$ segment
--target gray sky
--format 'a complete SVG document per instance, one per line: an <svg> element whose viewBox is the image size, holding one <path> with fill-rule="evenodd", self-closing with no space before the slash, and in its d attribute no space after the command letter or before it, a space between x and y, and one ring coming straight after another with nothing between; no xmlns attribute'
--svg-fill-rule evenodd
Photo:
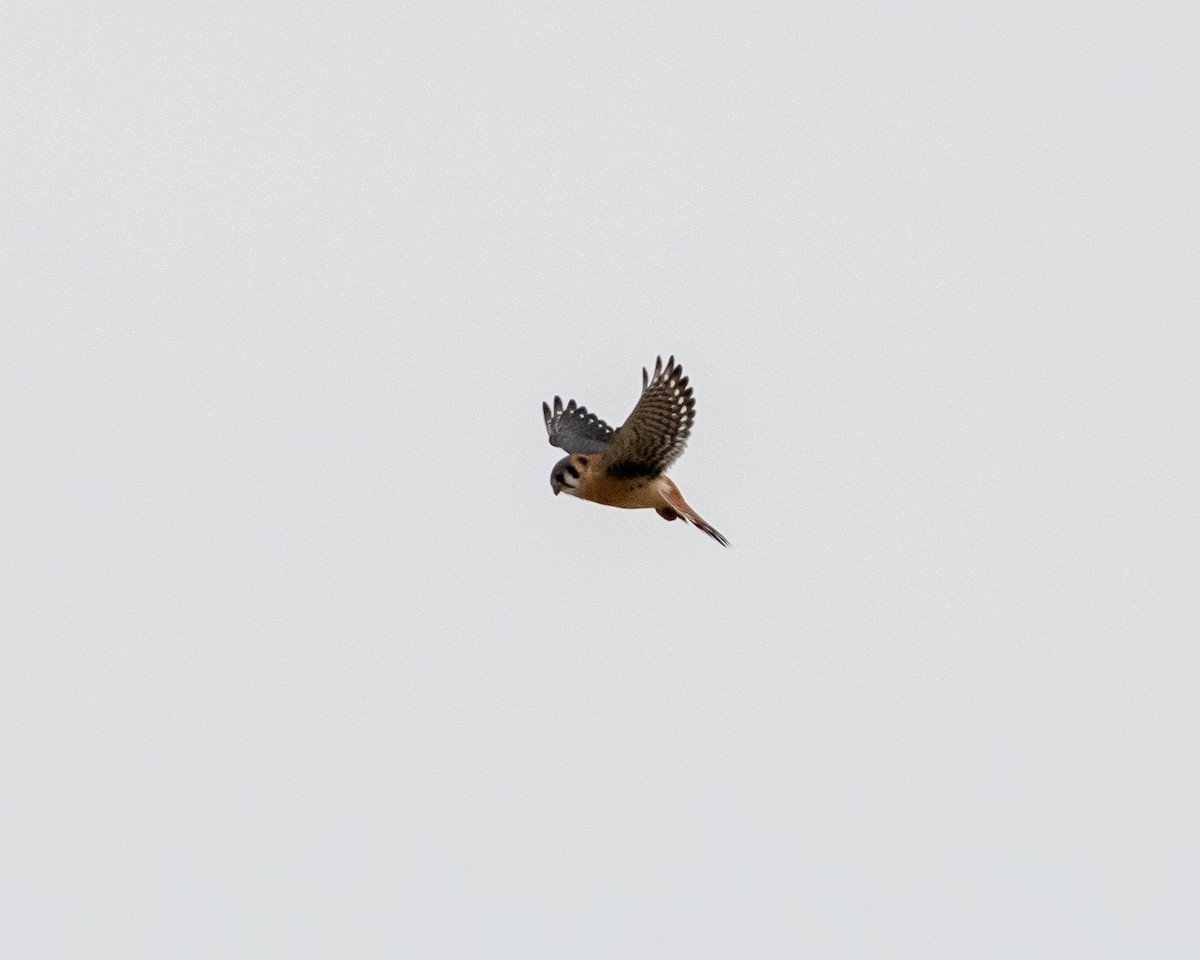
<svg viewBox="0 0 1200 960"><path fill-rule="evenodd" d="M1200 524L1196 500L1200 290L1200 30L1184 4L844 4L671 7L426 4L223 6L21 4L3 31L0 413L4 448L0 681L0 954L12 957L947 957L1195 957L1200 950ZM676 354L697 389L698 424L673 476L691 503L733 542L729 551L684 525L551 495L540 402L561 393L619 424L656 354Z"/></svg>

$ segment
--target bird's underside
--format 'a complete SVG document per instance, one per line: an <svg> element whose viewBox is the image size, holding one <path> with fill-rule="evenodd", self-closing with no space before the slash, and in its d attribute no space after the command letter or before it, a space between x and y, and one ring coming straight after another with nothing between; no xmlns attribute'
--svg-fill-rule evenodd
<svg viewBox="0 0 1200 960"><path fill-rule="evenodd" d="M550 442L569 453L552 470L552 490L601 504L629 509L653 508L666 520L684 519L727 547L728 541L689 506L665 472L683 452L695 418L695 403L691 386L672 356L665 366L658 357L653 377L644 368L642 395L624 424L615 430L571 399L565 406L556 395L553 406L543 403L544 418Z"/></svg>

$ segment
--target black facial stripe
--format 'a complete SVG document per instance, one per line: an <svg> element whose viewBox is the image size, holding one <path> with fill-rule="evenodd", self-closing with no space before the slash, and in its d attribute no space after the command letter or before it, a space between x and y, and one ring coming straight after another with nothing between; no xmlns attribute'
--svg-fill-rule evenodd
<svg viewBox="0 0 1200 960"><path fill-rule="evenodd" d="M576 469L573 465L568 463L564 468L574 479L579 479L581 475L578 469Z"/></svg>

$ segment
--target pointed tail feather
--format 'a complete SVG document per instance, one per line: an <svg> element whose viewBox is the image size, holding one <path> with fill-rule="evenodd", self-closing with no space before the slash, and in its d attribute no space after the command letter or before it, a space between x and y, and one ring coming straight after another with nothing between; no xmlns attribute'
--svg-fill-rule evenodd
<svg viewBox="0 0 1200 960"><path fill-rule="evenodd" d="M658 511L665 519L672 520L679 517L696 527L711 537L723 546L729 547L727 539L718 531L697 514L686 502L675 485L668 478L662 478L667 481L662 487L662 492L667 505L667 510L659 509Z"/></svg>

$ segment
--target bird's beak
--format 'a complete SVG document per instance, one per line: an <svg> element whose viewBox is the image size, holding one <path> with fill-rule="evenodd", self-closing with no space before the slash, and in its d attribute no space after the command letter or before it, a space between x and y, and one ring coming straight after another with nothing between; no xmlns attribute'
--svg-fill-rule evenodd
<svg viewBox="0 0 1200 960"><path fill-rule="evenodd" d="M555 496L559 495L561 491L560 490L556 485L554 488L553 486L553 491Z"/></svg>

